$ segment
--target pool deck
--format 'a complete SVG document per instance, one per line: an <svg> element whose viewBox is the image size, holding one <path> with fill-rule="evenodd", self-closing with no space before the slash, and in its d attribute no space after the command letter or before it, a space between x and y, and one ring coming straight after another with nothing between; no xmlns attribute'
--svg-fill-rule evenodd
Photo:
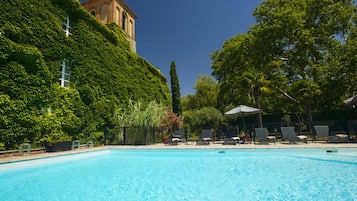
<svg viewBox="0 0 357 201"><path fill-rule="evenodd" d="M88 152L95 151L104 150L113 148L132 149L194 149L206 149L211 148L220 149L224 148L247 149L262 149L273 148L277 149L292 148L304 148L302 149L311 148L324 148L328 149L345 148L357 148L357 143L325 143L321 142L304 144L306 143L288 144L289 143L264 144L247 144L227 145L223 145L220 141L215 143L211 143L208 145L197 145L194 143L180 143L177 145L165 145L161 143L150 145L128 146L102 146L91 148L83 148L69 151L55 152L46 153L26 154L19 156L6 156L0 157L0 164L31 160L43 158L47 158L59 156L75 154Z"/></svg>

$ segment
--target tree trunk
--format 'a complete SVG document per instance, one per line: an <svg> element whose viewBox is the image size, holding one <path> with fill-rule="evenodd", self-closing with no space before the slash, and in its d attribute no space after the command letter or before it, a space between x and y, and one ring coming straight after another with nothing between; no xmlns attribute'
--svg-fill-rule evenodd
<svg viewBox="0 0 357 201"><path fill-rule="evenodd" d="M257 93L254 93L255 104L256 108L260 110L258 114L257 121L258 119L258 127L261 128L263 127L262 118L262 114L260 109L259 96Z"/></svg>
<svg viewBox="0 0 357 201"><path fill-rule="evenodd" d="M307 107L307 124L310 134L311 137L315 137L313 136L312 121L312 113L311 104L308 104Z"/></svg>

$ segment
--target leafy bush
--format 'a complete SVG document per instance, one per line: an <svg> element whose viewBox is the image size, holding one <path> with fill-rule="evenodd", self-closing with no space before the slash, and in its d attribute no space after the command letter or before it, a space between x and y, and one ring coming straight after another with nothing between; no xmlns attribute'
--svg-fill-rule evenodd
<svg viewBox="0 0 357 201"><path fill-rule="evenodd" d="M0 151L6 150L5 145L4 143L0 143Z"/></svg>
<svg viewBox="0 0 357 201"><path fill-rule="evenodd" d="M57 133L53 133L47 134L43 137L41 138L40 143L40 144L44 145L49 144L54 144L60 142L68 142L72 141L71 137L68 135L61 132Z"/></svg>

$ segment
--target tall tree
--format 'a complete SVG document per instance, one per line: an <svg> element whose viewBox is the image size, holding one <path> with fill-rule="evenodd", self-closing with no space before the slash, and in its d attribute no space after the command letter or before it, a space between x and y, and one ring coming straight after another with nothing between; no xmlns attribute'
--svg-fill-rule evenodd
<svg viewBox="0 0 357 201"><path fill-rule="evenodd" d="M181 100L180 90L179 81L176 70L176 66L174 61L172 61L171 64L170 68L171 86L172 104L172 108L174 113L179 115L182 113Z"/></svg>
<svg viewBox="0 0 357 201"><path fill-rule="evenodd" d="M185 128L191 130L191 132L199 133L199 130L205 127L210 127L217 130L219 126L223 120L223 115L221 111L217 107L217 99L219 87L217 81L212 77L206 74L198 75L198 79L193 87L195 91L193 95L189 95L182 98L183 113L184 119L184 124Z"/></svg>
<svg viewBox="0 0 357 201"><path fill-rule="evenodd" d="M216 80L212 77L205 74L203 74L198 76L198 80L196 82L194 86L195 92L194 99L195 109L201 109L207 107L216 107L217 105L217 101L218 85Z"/></svg>
<svg viewBox="0 0 357 201"><path fill-rule="evenodd" d="M198 78L194 86L194 90L195 90L193 95L188 95L183 97L181 101L182 106L184 111L200 109L207 107L210 107L217 108L217 99L219 92L219 86L217 82L214 78L210 76L205 74L200 74L202 75L198 75Z"/></svg>
<svg viewBox="0 0 357 201"><path fill-rule="evenodd" d="M323 99L323 91L335 91L335 100L343 94L338 86L334 89L324 88L330 85L326 83L336 83L344 81L336 74L330 74L335 72L336 66L332 65L332 60L339 60L341 57L337 50L346 43L347 38L351 28L355 26L353 18L356 16L356 8L352 1L314 0L293 0L289 1L281 0L268 0L263 2L254 12L258 23L252 30L260 38L274 49L280 49L280 51L274 52L268 52L275 58L286 58L286 65L282 66L279 71L288 78L288 82L285 83L285 87L292 92L288 97L295 100L294 103L298 103L305 110L307 117L307 123L312 134L312 117L311 112L318 107L319 102Z"/></svg>
<svg viewBox="0 0 357 201"><path fill-rule="evenodd" d="M343 83L347 84L344 87L346 93L344 98L347 98L357 94L357 70L356 72L357 64L357 17L356 15L355 25L351 32L348 39L347 40L345 48L341 51L342 53L342 63L341 68L338 69L339 73L339 74L342 78L340 79L346 79Z"/></svg>
<svg viewBox="0 0 357 201"><path fill-rule="evenodd" d="M259 105L260 97L265 88L277 89L275 93L280 92L279 98L284 97L292 101L294 105L304 110L307 116L307 121L311 132L312 117L311 112L318 107L320 102L324 101L330 105L336 105L345 92L341 87L346 86L346 77L355 79L356 75L354 62L354 58L353 37L349 37L356 24L356 5L354 1L315 0L266 0L255 10L254 14L258 23L251 28L247 34L240 34L225 42L221 51L216 52L212 55L213 65L213 74L220 83L220 100L224 101L224 105L239 102L243 103L252 101ZM275 102L276 97L271 97L270 102ZM343 52L352 56L347 59ZM350 48L344 51L346 43ZM280 111L283 106L275 109ZM252 95L253 99L246 95Z"/></svg>
<svg viewBox="0 0 357 201"><path fill-rule="evenodd" d="M213 70L213 75L217 78L220 83L220 98L222 109L226 105L232 104L234 105L245 104L250 105L254 104L256 108L261 109L260 100L261 95L269 91L271 80L276 81L277 74L272 71L272 66L274 65L268 63L262 47L263 43L251 33L238 35L227 41L224 45L222 50L213 54L212 57L213 62L212 66ZM260 112L258 116L259 127L262 127L262 117Z"/></svg>
<svg viewBox="0 0 357 201"><path fill-rule="evenodd" d="M267 92L268 90L269 80L266 79L264 74L260 72L251 71L247 71L242 74L242 79L241 81L243 86L247 89L249 89L249 94L252 98L256 108L261 108L260 103L260 98L261 94ZM262 119L262 115L260 111L258 114L258 119L259 127L262 128L263 126Z"/></svg>

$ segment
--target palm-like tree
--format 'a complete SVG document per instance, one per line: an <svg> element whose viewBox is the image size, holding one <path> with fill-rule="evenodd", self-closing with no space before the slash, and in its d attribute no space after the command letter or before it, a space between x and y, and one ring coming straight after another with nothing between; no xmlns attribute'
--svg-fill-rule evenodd
<svg viewBox="0 0 357 201"><path fill-rule="evenodd" d="M320 87L317 83L310 80L302 79L297 81L296 81L292 84L291 89L291 94L294 94L296 101L303 107L307 114L307 122L310 133L312 136L312 112L318 104L319 97L322 93Z"/></svg>
<svg viewBox="0 0 357 201"><path fill-rule="evenodd" d="M260 102L260 98L261 94L267 93L270 91L269 87L270 81L266 79L266 78L263 72L258 72L253 70L251 71L247 71L242 74L241 79L241 84L248 92L252 99L255 104L255 108L261 109ZM260 111L258 114L258 119L259 127L263 127L262 120L262 115Z"/></svg>

